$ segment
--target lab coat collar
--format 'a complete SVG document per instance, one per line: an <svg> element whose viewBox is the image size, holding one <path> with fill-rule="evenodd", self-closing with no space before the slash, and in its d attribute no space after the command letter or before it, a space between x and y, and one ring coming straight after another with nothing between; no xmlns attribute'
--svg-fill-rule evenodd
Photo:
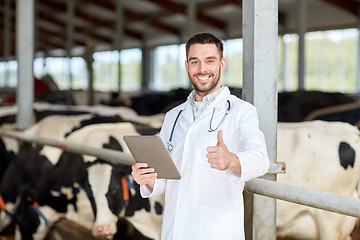
<svg viewBox="0 0 360 240"><path fill-rule="evenodd" d="M229 91L228 87L224 86L223 88L214 100L207 106L199 117L200 118L207 115L208 114L213 112L214 108L217 109L223 109L225 112L228 107L228 104L226 100L230 100L230 89ZM192 120L194 121L192 108L190 102L192 100L188 99L183 105L182 108L184 111L185 115L189 117L191 116Z"/></svg>
<svg viewBox="0 0 360 240"><path fill-rule="evenodd" d="M219 109L226 108L227 108L227 101L225 100L230 100L230 95L231 95L230 91L228 87L224 86L223 88L224 88L215 99L207 108L207 111L211 110L211 111L215 108L221 108Z"/></svg>

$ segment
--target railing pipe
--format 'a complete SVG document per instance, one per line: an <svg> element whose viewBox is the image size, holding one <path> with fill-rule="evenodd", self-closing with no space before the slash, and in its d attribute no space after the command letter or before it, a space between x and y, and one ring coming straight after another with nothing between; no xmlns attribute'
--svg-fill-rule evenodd
<svg viewBox="0 0 360 240"><path fill-rule="evenodd" d="M119 151L109 149L90 147L82 145L74 144L73 143L69 144L50 139L38 137L31 136L23 133L11 130L0 130L0 136L4 136L18 139L27 142L33 142L42 145L47 145L63 149L65 151L72 152L72 153L89 155L97 157L104 160L119 164L130 165L134 164L135 161L131 154L127 154Z"/></svg>
<svg viewBox="0 0 360 240"><path fill-rule="evenodd" d="M349 197L327 192L309 189L304 188L296 186L267 180L258 178L248 181L245 185L245 190L254 193L269 197L287 201L320 209L328 211L347 215L359 218L360 216L360 199L356 198Z"/></svg>

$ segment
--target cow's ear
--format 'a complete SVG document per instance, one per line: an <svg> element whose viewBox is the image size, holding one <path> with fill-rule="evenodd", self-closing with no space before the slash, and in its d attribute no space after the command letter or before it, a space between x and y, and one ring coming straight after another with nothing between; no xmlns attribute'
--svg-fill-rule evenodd
<svg viewBox="0 0 360 240"><path fill-rule="evenodd" d="M119 142L118 143L117 139L112 136L109 137L109 142L103 144L103 148L115 150L119 151L123 151L123 149Z"/></svg>

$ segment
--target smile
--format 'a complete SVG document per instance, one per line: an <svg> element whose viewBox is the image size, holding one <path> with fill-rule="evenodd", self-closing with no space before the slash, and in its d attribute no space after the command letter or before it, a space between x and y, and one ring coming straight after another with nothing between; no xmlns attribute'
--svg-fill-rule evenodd
<svg viewBox="0 0 360 240"><path fill-rule="evenodd" d="M200 75L202 76L197 75L197 78L201 81L206 81L212 76L210 75Z"/></svg>

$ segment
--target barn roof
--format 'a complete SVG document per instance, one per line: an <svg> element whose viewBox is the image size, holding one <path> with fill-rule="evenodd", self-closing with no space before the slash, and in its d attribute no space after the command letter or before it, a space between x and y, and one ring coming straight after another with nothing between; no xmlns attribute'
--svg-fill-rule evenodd
<svg viewBox="0 0 360 240"><path fill-rule="evenodd" d="M66 56L67 36L67 26L73 24L72 55L80 55L85 52L86 46L91 47L96 51L112 50L116 49L115 45L117 22L123 22L123 33L122 48L131 48L152 47L163 45L184 43L189 28L188 19L188 4L192 1L182 0L76 0L71 1L57 0L36 0L36 26L35 30L36 38L35 53L42 53L47 56ZM224 39L241 37L242 23L242 0L196 0L196 8L197 30L203 32L211 32ZM307 0L308 4L307 19L308 31L349 28L358 27L360 0ZM2 0L0 4L0 59L6 55L4 48L6 36L5 25L6 25L5 16L10 12L10 49L8 54L15 56L16 0ZM279 32L297 32L298 19L299 0L279 0ZM74 14L73 21L69 21L69 13L68 2L74 2ZM117 2L122 2L123 10L122 18L117 14L116 7ZM10 2L10 6L6 8L6 1Z"/></svg>

